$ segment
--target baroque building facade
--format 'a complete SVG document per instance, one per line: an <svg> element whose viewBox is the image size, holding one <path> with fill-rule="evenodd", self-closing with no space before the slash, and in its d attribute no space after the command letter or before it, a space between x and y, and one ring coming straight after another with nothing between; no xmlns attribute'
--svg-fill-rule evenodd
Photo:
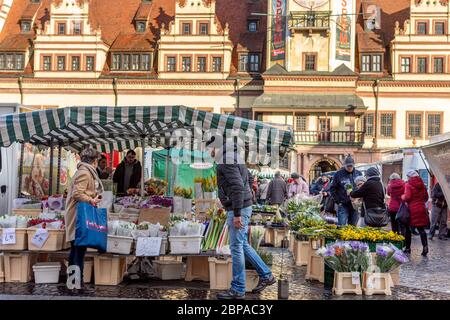
<svg viewBox="0 0 450 320"><path fill-rule="evenodd" d="M146 0L0 0L0 102L4 105L21 105L23 111L79 105L123 106L128 105L182 105L219 113L231 113L292 128L295 138L295 151L283 165L283 169L299 172L312 179L324 171L338 169L346 154L352 154L358 163L369 163L379 160L383 151L426 144L431 136L450 131L450 25L449 2L441 0Z"/></svg>

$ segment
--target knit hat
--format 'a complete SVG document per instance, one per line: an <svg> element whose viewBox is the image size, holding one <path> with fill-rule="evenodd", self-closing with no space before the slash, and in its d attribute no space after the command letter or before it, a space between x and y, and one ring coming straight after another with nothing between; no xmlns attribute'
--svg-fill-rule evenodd
<svg viewBox="0 0 450 320"><path fill-rule="evenodd" d="M367 180L364 176L359 176L355 178L355 183L356 185L360 183L361 182L365 183Z"/></svg>
<svg viewBox="0 0 450 320"><path fill-rule="evenodd" d="M416 170L410 170L409 172L408 170L407 177L408 177L410 178L419 176L419 175Z"/></svg>
<svg viewBox="0 0 450 320"><path fill-rule="evenodd" d="M354 166L355 163L353 159L349 154L345 159L344 161L344 165L345 167L350 166Z"/></svg>
<svg viewBox="0 0 450 320"><path fill-rule="evenodd" d="M375 167L370 167L366 172L366 177L373 177L380 176L380 174L379 170Z"/></svg>
<svg viewBox="0 0 450 320"><path fill-rule="evenodd" d="M399 174L394 172L394 173L391 174L389 178L389 180L400 180L401 178Z"/></svg>
<svg viewBox="0 0 450 320"><path fill-rule="evenodd" d="M291 176L292 179L296 179L300 178L300 175L297 173L292 173Z"/></svg>

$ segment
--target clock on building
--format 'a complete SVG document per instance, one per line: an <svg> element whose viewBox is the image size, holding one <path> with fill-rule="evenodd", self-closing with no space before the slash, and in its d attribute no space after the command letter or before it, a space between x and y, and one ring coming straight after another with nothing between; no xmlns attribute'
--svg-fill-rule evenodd
<svg viewBox="0 0 450 320"><path fill-rule="evenodd" d="M312 9L320 7L327 3L330 0L294 0L294 2L303 7L308 9Z"/></svg>

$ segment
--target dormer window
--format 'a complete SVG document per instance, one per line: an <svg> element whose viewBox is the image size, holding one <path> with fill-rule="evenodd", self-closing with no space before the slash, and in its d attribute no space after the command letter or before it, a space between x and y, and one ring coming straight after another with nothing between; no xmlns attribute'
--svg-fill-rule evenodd
<svg viewBox="0 0 450 320"><path fill-rule="evenodd" d="M200 23L199 26L199 31L200 35L208 35L209 33L208 23Z"/></svg>
<svg viewBox="0 0 450 320"><path fill-rule="evenodd" d="M74 22L73 23L73 34L76 35L81 35L81 23L80 21L76 21Z"/></svg>
<svg viewBox="0 0 450 320"><path fill-rule="evenodd" d="M31 0L31 3L40 3L40 0Z"/></svg>
<svg viewBox="0 0 450 320"><path fill-rule="evenodd" d="M190 35L191 33L191 24L189 23L183 23L182 26L182 34L185 35Z"/></svg>
<svg viewBox="0 0 450 320"><path fill-rule="evenodd" d="M30 32L31 32L31 21L21 21L21 32L25 33Z"/></svg>
<svg viewBox="0 0 450 320"><path fill-rule="evenodd" d="M361 57L361 72L382 72L382 64L383 60L382 58L382 54L362 54Z"/></svg>
<svg viewBox="0 0 450 320"><path fill-rule="evenodd" d="M57 26L58 30L56 31L58 31L58 35L65 35L66 33L66 24L64 23L58 23Z"/></svg>
<svg viewBox="0 0 450 320"><path fill-rule="evenodd" d="M146 22L144 21L140 21L136 22L136 31L140 33L144 33L146 30Z"/></svg>
<svg viewBox="0 0 450 320"><path fill-rule="evenodd" d="M258 30L258 21L256 20L249 20L248 23L248 31L251 32L257 32Z"/></svg>

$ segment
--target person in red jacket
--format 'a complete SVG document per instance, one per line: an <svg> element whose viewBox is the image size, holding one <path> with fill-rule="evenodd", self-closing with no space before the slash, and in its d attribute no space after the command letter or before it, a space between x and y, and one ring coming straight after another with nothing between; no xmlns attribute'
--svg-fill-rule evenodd
<svg viewBox="0 0 450 320"><path fill-rule="evenodd" d="M408 206L410 213L410 227L416 227L419 232L423 248L422 256L426 256L428 253L428 249L427 236L424 228L430 225L429 218L429 214L425 204L429 197L424 183L417 172L412 170L407 173L408 181L405 186L405 192L402 196L402 200L405 201ZM411 232L410 228L406 228L405 237L406 246L405 250L406 254L411 252Z"/></svg>
<svg viewBox="0 0 450 320"><path fill-rule="evenodd" d="M388 211L390 216L391 221L391 225L392 231L399 233L400 229L397 221L396 220L396 215L400 207L402 200L401 198L405 191L405 182L401 179L400 175L396 173L392 173L389 179L387 190L387 194L389 197Z"/></svg>

